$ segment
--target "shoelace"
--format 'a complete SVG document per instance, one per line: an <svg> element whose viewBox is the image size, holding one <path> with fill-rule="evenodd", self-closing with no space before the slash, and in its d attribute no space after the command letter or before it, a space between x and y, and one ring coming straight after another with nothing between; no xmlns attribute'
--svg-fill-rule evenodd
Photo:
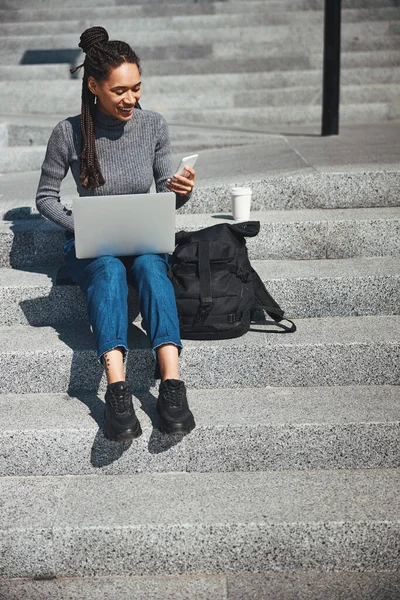
<svg viewBox="0 0 400 600"><path fill-rule="evenodd" d="M124 413L129 411L130 405L131 395L129 389L126 389L119 392L114 392L110 394L110 398L109 400L112 407L115 413L120 414Z"/></svg>
<svg viewBox="0 0 400 600"><path fill-rule="evenodd" d="M169 406L179 408L183 406L185 394L184 387L180 385L181 386L164 386L164 395L166 399Z"/></svg>

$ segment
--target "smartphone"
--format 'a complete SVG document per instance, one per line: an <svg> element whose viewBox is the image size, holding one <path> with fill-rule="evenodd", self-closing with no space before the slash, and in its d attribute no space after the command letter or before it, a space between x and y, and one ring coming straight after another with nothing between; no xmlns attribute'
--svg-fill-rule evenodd
<svg viewBox="0 0 400 600"><path fill-rule="evenodd" d="M183 168L186 166L193 168L196 162L199 155L198 154L194 154L183 158L182 159L178 167L174 173L175 173L184 177L186 177L190 174Z"/></svg>

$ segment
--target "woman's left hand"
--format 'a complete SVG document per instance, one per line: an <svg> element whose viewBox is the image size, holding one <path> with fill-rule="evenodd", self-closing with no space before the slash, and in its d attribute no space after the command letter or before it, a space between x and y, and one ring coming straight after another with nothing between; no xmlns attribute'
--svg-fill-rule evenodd
<svg viewBox="0 0 400 600"><path fill-rule="evenodd" d="M189 173L188 177L184 177L177 174L174 175L173 178L168 179L166 185L169 190L183 196L188 195L192 190L194 186L194 181L196 173L194 169L190 167L184 166L185 170Z"/></svg>

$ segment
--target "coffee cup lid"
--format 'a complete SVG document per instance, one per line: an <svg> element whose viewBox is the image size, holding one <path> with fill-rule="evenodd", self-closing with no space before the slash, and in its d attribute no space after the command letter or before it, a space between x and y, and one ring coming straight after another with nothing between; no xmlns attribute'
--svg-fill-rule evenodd
<svg viewBox="0 0 400 600"><path fill-rule="evenodd" d="M232 187L230 191L232 195L241 195L250 194L252 193L252 189L248 187Z"/></svg>

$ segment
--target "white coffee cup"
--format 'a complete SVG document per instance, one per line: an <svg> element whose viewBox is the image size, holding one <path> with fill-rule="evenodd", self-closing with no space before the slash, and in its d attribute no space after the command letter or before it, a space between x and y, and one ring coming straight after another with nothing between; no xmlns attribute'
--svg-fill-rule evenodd
<svg viewBox="0 0 400 600"><path fill-rule="evenodd" d="M250 212L252 192L251 188L247 187L235 187L230 189L232 204L232 212L234 220L241 221L245 221L250 219Z"/></svg>

